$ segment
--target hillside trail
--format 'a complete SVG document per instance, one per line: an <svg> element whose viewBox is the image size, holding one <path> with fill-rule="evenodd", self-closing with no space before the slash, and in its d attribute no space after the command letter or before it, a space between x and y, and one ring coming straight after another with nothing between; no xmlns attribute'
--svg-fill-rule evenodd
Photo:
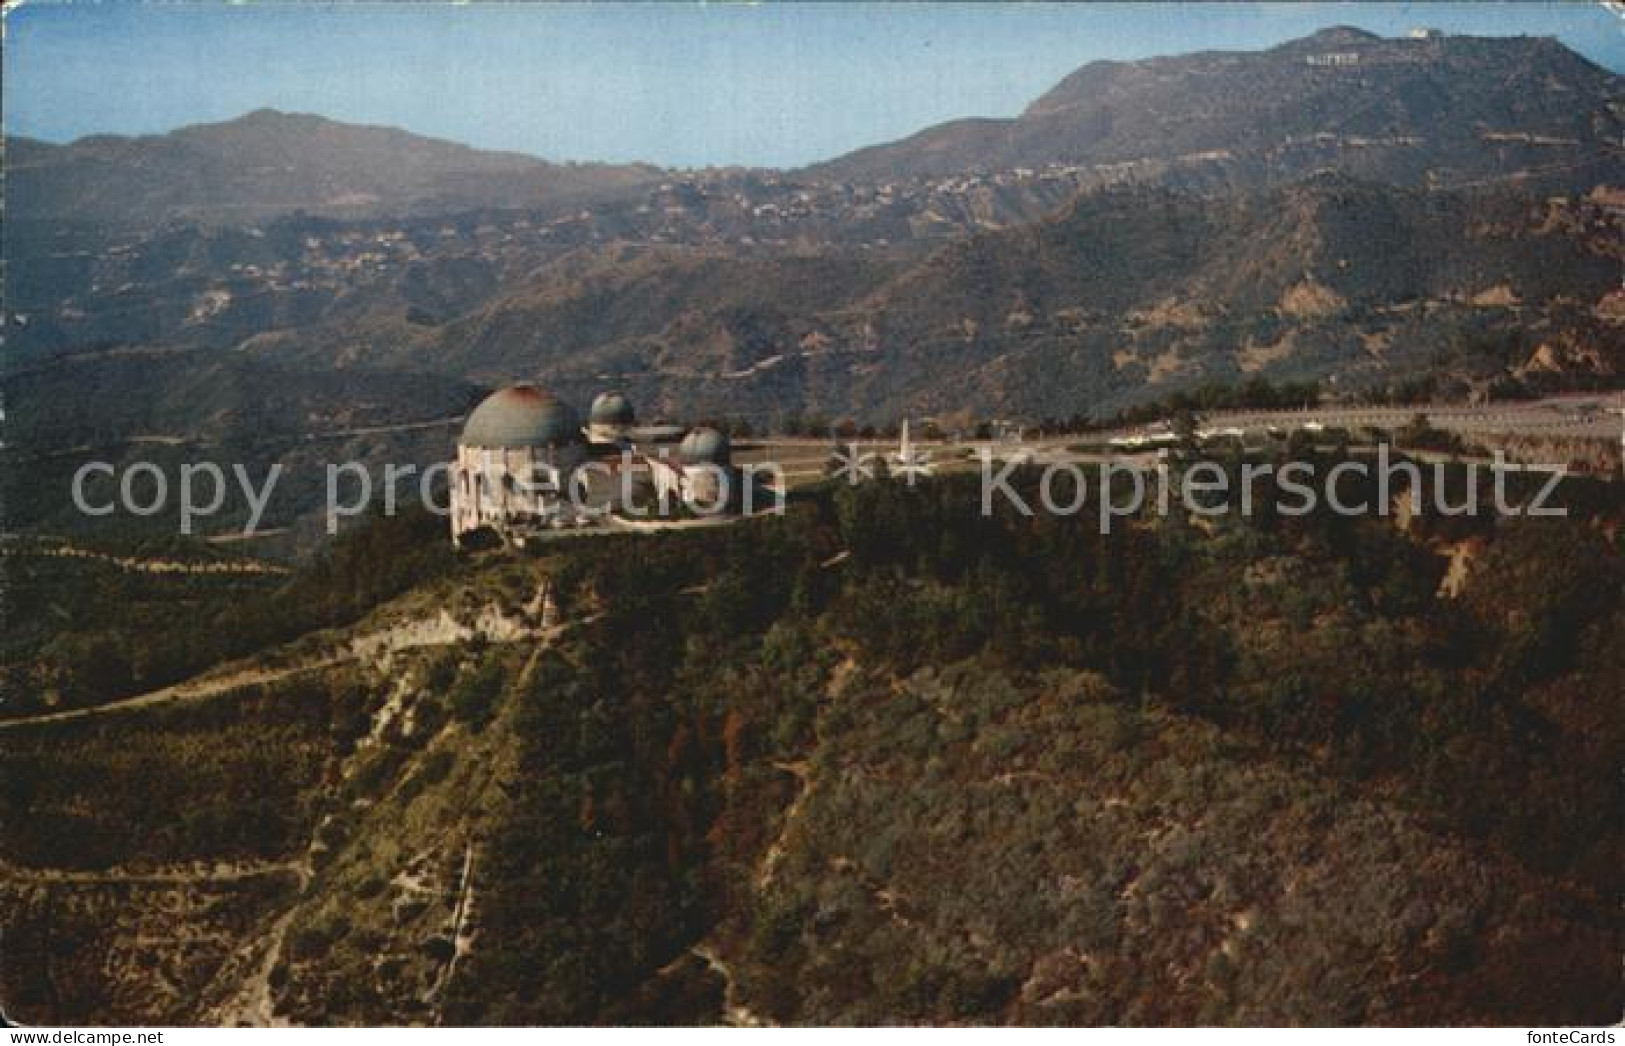
<svg viewBox="0 0 1625 1046"><path fill-rule="evenodd" d="M140 573L187 575L261 575L284 576L293 574L292 568L279 564L247 559L207 561L191 561L123 556L64 543L50 547L27 549L13 554L52 559L85 559L105 564L121 570Z"/></svg>
<svg viewBox="0 0 1625 1046"><path fill-rule="evenodd" d="M315 876L318 841L331 814L318 826L297 866L300 882L288 906L272 921L261 938L244 946L236 958L252 965L233 991L213 1012L213 1023L223 1026L287 1027L291 1020L278 1014L272 979L285 950L286 941ZM363 660L386 672L398 650L460 642L473 634L474 628L458 625L442 612L431 617L411 619L351 640L344 660ZM474 870L479 846L471 835L466 839L451 927L455 951L428 992L426 1000L434 1005L434 1024L440 1023L444 992L459 963L473 952L477 934L472 925L476 898ZM499 628L489 641L510 642L526 639L538 641L524 671L526 677L536 666L542 649L570 627L594 619L559 623L544 581L528 609L541 623L537 626ZM358 750L365 749L401 711L393 695L378 712L371 734ZM482 801L498 776L493 767L464 810L465 817ZM353 772L353 755L340 773L347 780ZM490 623L489 615L481 614L476 623Z"/></svg>
<svg viewBox="0 0 1625 1046"><path fill-rule="evenodd" d="M712 946L703 943L690 948L689 954L701 960L723 983L723 1024L734 1027L755 1028L770 1026L770 1022L759 1017L740 1001L737 984L732 970Z"/></svg>
<svg viewBox="0 0 1625 1046"><path fill-rule="evenodd" d="M314 876L313 848L321 830L317 828L300 859L291 864L299 880L293 902L273 920L262 938L248 941L222 968L223 973L240 960L254 962L250 972L230 995L215 1010L210 1023L222 1027L288 1027L292 1022L277 1016L273 988L274 972L283 953L285 941L298 910L298 900L304 896ZM263 949L256 957L255 948Z"/></svg>
<svg viewBox="0 0 1625 1046"><path fill-rule="evenodd" d="M587 623L597 616L566 623L555 622L549 614L540 614L542 624L535 626L504 617L500 612L488 607L470 624L459 623L443 610L433 615L405 620L347 640L343 646L319 656L272 668L243 667L231 672L213 668L196 677L141 694L93 706L0 720L0 731L57 723L216 696L250 686L271 684L304 673L320 671L353 662L370 663L387 670L392 655L401 651L456 644L481 635L489 642L498 643L553 639L571 626Z"/></svg>
<svg viewBox="0 0 1625 1046"><path fill-rule="evenodd" d="M477 869L482 852L480 822L481 811L488 809L493 801L502 802L502 782L520 772L516 750L509 745L486 763L478 785L469 791L455 820L465 834L464 853L457 891L458 896L450 923L453 951L421 998L431 1007L430 1026L445 1026L447 995L460 967L475 953L479 940ZM545 585L538 591L530 609L541 618L545 640L536 645L521 671L515 688L524 691L540 665L543 653L553 645L552 641L569 628L598 620L602 614L588 615L569 623L556 622L557 610Z"/></svg>
<svg viewBox="0 0 1625 1046"><path fill-rule="evenodd" d="M202 866L144 870L111 868L93 871L23 868L0 862L0 882L21 884L108 885L187 885L238 882L269 876L300 871L300 861L269 861L265 862L221 862Z"/></svg>
<svg viewBox="0 0 1625 1046"><path fill-rule="evenodd" d="M10 719L0 720L0 731L50 724L153 707L181 701L207 698L251 686L268 684L300 674L326 669L351 659L351 655L332 655L315 660L273 669L243 669L225 674L195 678L142 694L99 705Z"/></svg>
<svg viewBox="0 0 1625 1046"><path fill-rule="evenodd" d="M539 623L507 618L488 607L469 624L454 620L446 611L402 620L363 634L331 637L343 643L326 652L274 668L245 668L206 675L105 705L0 721L0 730L61 722L203 699L349 663L363 663L388 674L394 654L406 650L460 643L479 635L492 644L531 641L538 643L522 674L527 678L536 668L542 650L567 631L598 620L600 613L561 622L545 582L527 608L527 616ZM181 885L228 881L272 874L295 874L299 880L286 907L222 966L216 983L231 986L221 1001L210 1008L211 1022L221 1026L288 1027L289 1019L278 1014L273 981L289 935L316 874L316 850L323 826L319 824L304 852L296 860L266 864L140 872L29 872L28 877L67 884L115 882L149 882ZM480 846L473 836L466 840L452 927L455 951L430 992L438 1024L445 987L477 946L475 875ZM485 800L500 776L494 767L467 801L466 817ZM387 700L379 715L387 718L400 712Z"/></svg>

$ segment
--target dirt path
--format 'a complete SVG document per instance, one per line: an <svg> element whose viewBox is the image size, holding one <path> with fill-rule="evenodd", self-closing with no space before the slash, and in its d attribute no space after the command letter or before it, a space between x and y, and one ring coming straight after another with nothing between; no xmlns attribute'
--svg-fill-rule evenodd
<svg viewBox="0 0 1625 1046"><path fill-rule="evenodd" d="M224 1027L289 1027L291 1022L277 1016L271 982L289 930L313 875L311 852L308 846L305 855L292 865L299 876L299 886L288 906L271 925L263 940L263 952L259 955L251 973L215 1012L211 1023ZM251 956L256 942L251 941L238 955Z"/></svg>
<svg viewBox="0 0 1625 1046"><path fill-rule="evenodd" d="M572 623L550 623L536 629L515 624L485 611L470 625L462 625L443 612L434 617L399 623L349 640L342 649L316 659L273 669L245 668L217 675L205 675L142 694L98 705L11 719L0 719L0 731L141 709L180 701L207 698L250 686L272 683L300 674L324 670L348 662L367 661L376 662L397 652L425 647L449 645L472 638L478 631L491 643L552 640L572 626L596 620L597 614ZM547 622L553 611L545 609L542 621Z"/></svg>
<svg viewBox="0 0 1625 1046"><path fill-rule="evenodd" d="M111 869L96 871L80 871L21 868L7 864L0 864L0 882L31 884L104 885L115 884L154 885L187 885L241 881L266 876L301 871L302 863L296 861L219 865L207 868L134 871Z"/></svg>
<svg viewBox="0 0 1625 1046"><path fill-rule="evenodd" d="M253 972L236 995L218 1010L213 1023L222 1027L288 1027L290 1022L276 1017L271 987L272 975L296 911L296 906L290 906L272 925L266 939L264 952Z"/></svg>
<svg viewBox="0 0 1625 1046"><path fill-rule="evenodd" d="M188 575L265 575L284 576L292 573L291 568L277 564L252 560L190 561L147 559L117 555L67 544L60 544L46 547L18 548L15 552L8 550L7 555L25 555L39 558L86 559L106 564L121 570L144 573Z"/></svg>
<svg viewBox="0 0 1625 1046"><path fill-rule="evenodd" d="M0 731L55 723L145 708L187 700L206 698L251 686L267 684L296 675L328 668L350 659L350 655L333 655L313 661L277 669L246 669L218 676L190 680L144 694L99 705L21 718L0 720Z"/></svg>
<svg viewBox="0 0 1625 1046"><path fill-rule="evenodd" d="M295 863L302 880L298 892L265 933L262 953L225 1003L215 1010L214 1024L261 1027L289 1026L289 1019L277 1015L271 981L287 937L306 894L314 869L314 856L309 849L302 861ZM430 1023L439 1026L444 995L458 968L474 950L478 933L476 922L478 837L473 831L465 841L461 873L450 927L455 951L424 998L435 1007ZM370 660L382 665L394 650L432 644L409 622L404 632L397 626L353 640L345 660ZM546 642L592 617L577 622L548 624L525 633L512 632L491 641L498 642L531 639L539 641L520 676L526 680L535 669ZM480 786L469 795L461 817L465 824L470 823L500 776L498 767L492 765ZM439 618L426 619L445 643L457 642L467 637L461 631L443 632ZM554 616L545 589L538 591L537 604L546 623ZM400 713L388 701L378 715L380 722ZM321 832L320 825L312 837L312 847ZM384 728L375 720L373 735ZM348 778L351 766L347 764L341 772Z"/></svg>
<svg viewBox="0 0 1625 1046"><path fill-rule="evenodd" d="M784 854L786 841L801 809L811 790L810 781L810 766L806 760L792 762L774 762L774 767L795 777L798 783L798 792L783 814L779 832L764 854L757 875L757 888L759 892L770 885L778 865Z"/></svg>
<svg viewBox="0 0 1625 1046"><path fill-rule="evenodd" d="M37 881L91 885L106 882L146 882L182 885L276 874L295 874L299 881L285 907L221 966L209 996L223 1000L209 1010L209 1022L220 1026L287 1027L290 1019L277 1013L273 977L313 879L322 819L299 860L260 865L229 865L149 872L32 872L12 875L6 865L0 865L0 880ZM0 722L0 729L51 723L219 695L246 686L265 683L350 662L386 667L390 655L403 649L462 642L475 630L452 621L452 628L438 615L418 621L398 623L361 636L333 638L346 640L335 652L278 669L246 669L188 681L111 704ZM457 898L450 927L456 948L430 994L437 1003L459 967L476 948L478 838L473 833L466 839ZM545 586L539 590L532 604L544 624L540 627L491 629L490 642L537 641L537 646L521 675L528 679L548 642L578 625L593 621L597 615L559 624ZM495 766L468 799L463 818L471 820L500 776ZM400 711L399 702L386 701L369 741ZM475 628L493 623L482 616Z"/></svg>
<svg viewBox="0 0 1625 1046"><path fill-rule="evenodd" d="M442 1006L447 987L451 984L459 963L472 953L475 935L470 925L472 908L474 901L473 875L475 852L475 842L471 837L465 846L456 900L451 921L452 953L424 998L434 1006L433 1026L443 1026Z"/></svg>
<svg viewBox="0 0 1625 1046"><path fill-rule="evenodd" d="M705 962L710 969L722 979L724 987L723 1019L726 1024L737 1027L762 1027L769 1023L757 1017L748 1008L738 1001L736 984L731 970L708 944L700 944L691 949L691 954Z"/></svg>

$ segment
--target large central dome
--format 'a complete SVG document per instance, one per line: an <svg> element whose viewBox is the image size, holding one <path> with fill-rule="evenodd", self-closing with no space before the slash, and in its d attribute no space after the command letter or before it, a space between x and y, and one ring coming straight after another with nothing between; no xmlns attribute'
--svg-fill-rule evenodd
<svg viewBox="0 0 1625 1046"><path fill-rule="evenodd" d="M459 442L464 446L497 448L510 447L540 447L572 443L580 440L580 422L574 411L549 391L532 384L520 384L497 391L482 401L468 417Z"/></svg>

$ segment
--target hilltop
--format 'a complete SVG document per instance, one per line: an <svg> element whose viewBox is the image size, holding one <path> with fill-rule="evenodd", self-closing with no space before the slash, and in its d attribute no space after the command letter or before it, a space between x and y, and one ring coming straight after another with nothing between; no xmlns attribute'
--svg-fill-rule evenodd
<svg viewBox="0 0 1625 1046"><path fill-rule="evenodd" d="M958 121L929 128L901 141L870 147L807 169L807 176L843 180L903 180L1026 168L1084 168L1102 180L1130 180L1213 189L1281 183L1330 167L1363 178L1410 186L1460 186L1492 179L1552 191L1589 188L1617 170L1625 122L1625 80L1546 37L1386 39L1354 29L1334 28L1260 52L1210 52L1129 62L1093 62L1069 75L1015 118Z"/></svg>
<svg viewBox="0 0 1625 1046"><path fill-rule="evenodd" d="M600 198L656 177L656 169L632 165L560 165L518 154L486 151L390 128L347 124L315 115L260 109L226 122L190 126L162 135L135 137L96 135L61 146L18 137L7 141L7 215L29 222L103 223L124 228L154 227L179 218L215 224L251 222L296 211L343 218L503 207L548 208Z"/></svg>

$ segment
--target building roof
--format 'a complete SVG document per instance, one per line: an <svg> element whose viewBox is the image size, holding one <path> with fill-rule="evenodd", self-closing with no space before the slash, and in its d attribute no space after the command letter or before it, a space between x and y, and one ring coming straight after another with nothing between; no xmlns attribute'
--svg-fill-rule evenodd
<svg viewBox="0 0 1625 1046"><path fill-rule="evenodd" d="M679 454L685 463L707 463L725 465L729 463L730 445L726 436L712 428L701 427L690 431L679 446Z"/></svg>
<svg viewBox="0 0 1625 1046"><path fill-rule="evenodd" d="M632 405L625 395L617 391L601 392L593 401L589 415L589 421L594 424L630 425L635 421L635 415Z"/></svg>
<svg viewBox="0 0 1625 1046"><path fill-rule="evenodd" d="M497 448L560 445L575 442L579 439L579 420L574 411L549 391L533 384L519 384L494 392L477 406L467 419L459 443L464 446Z"/></svg>

